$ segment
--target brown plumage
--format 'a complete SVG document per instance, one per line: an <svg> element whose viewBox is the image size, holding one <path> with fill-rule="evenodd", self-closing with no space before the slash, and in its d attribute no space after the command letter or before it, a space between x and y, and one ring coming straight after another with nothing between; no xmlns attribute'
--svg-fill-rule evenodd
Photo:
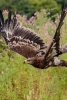
<svg viewBox="0 0 67 100"><path fill-rule="evenodd" d="M28 59L24 62L27 63L28 63L34 66L34 67L41 68L46 68L51 65L54 64L52 65L57 65L54 62L56 61L55 57L57 57L63 52L60 49L60 29L62 25L64 18L66 14L66 12L64 9L61 15L61 17L58 27L54 36L53 39L48 47L46 45L40 37L36 35L33 31L27 28L21 27L19 22L17 21L16 16L17 15L13 15L13 16L12 18L11 13L9 10L8 15L8 17L5 21L2 14L2 12L0 9L0 32L5 40L10 49L14 51L27 58ZM59 63L58 65L60 65Z"/></svg>

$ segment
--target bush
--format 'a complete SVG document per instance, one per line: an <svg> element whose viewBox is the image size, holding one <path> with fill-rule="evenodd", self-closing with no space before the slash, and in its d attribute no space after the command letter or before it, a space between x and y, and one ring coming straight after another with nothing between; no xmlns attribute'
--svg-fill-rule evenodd
<svg viewBox="0 0 67 100"><path fill-rule="evenodd" d="M49 11L51 13L51 16L54 16L56 13L60 12L60 8L61 6L59 6L60 4L58 4L59 2L57 0L52 0L50 1L50 0L34 0L34 1L33 0L6 0L4 1L4 0L1 0L1 2L0 2L0 9L8 9L11 10L12 12L15 12L16 11L18 13L27 15L29 19L35 12L40 11L41 9L44 9L44 8L47 9L47 11ZM57 2L56 2L57 1ZM57 3L58 2L58 3Z"/></svg>

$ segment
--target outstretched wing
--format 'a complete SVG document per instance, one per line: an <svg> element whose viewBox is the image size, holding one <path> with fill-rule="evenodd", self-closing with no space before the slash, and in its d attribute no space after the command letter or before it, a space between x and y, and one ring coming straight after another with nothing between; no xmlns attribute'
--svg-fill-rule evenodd
<svg viewBox="0 0 67 100"><path fill-rule="evenodd" d="M18 29L14 30L14 35L13 36L8 43L9 47L16 52L26 57L27 58L35 56L37 54L39 53L37 52L42 52L45 48L46 47L44 43L43 44L43 40L39 39L41 38L35 35L37 34L35 34L31 31L27 29L23 28L19 29L21 28L16 28Z"/></svg>
<svg viewBox="0 0 67 100"><path fill-rule="evenodd" d="M44 48L45 50L46 46L42 39L38 36L31 30L27 28L21 27L20 28L20 23L17 21L16 16L15 14L12 18L11 15L11 14L9 11L8 16L8 18L4 21L4 25L1 31L2 32L2 36L5 38L6 42L10 48L11 49L20 54L26 57L27 58L32 57L38 54L39 53L43 52L44 54Z"/></svg>
<svg viewBox="0 0 67 100"><path fill-rule="evenodd" d="M67 12L66 13L66 9L62 9L64 10L62 11L60 21L55 33L55 34L52 41L51 42L47 50L45 57L46 60L50 60L51 58L59 55L60 53L60 31L62 24L63 26L63 21L65 17Z"/></svg>

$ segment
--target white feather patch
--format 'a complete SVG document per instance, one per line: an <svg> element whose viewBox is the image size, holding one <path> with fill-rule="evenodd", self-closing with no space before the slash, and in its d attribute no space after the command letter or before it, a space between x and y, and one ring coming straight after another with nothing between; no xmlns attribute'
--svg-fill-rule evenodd
<svg viewBox="0 0 67 100"><path fill-rule="evenodd" d="M58 57L54 57L54 63L55 65L59 65L60 63L60 59Z"/></svg>

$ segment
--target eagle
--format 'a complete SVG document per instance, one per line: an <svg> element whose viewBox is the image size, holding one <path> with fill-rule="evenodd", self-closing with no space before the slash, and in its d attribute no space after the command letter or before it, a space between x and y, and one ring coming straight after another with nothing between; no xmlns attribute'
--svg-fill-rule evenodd
<svg viewBox="0 0 67 100"><path fill-rule="evenodd" d="M67 48L67 45L62 46L62 47L61 49L60 42L60 31L62 24L63 26L63 21L67 13L67 9L63 9L62 14L61 12L61 17L57 28L55 33L48 47L41 38L41 37L38 36L35 32L30 29L24 27L19 24L21 23L17 20L16 15L17 14L12 14L11 11L8 11L7 19L4 19L3 13L4 12L0 10L0 33L4 39L9 48L15 52L25 57L27 59L24 61L24 65L26 63L31 65L37 68L38 68L42 69L47 68L51 66L66 66L67 68L67 62L63 60L61 60L59 59L59 55L60 55L66 52Z"/></svg>

